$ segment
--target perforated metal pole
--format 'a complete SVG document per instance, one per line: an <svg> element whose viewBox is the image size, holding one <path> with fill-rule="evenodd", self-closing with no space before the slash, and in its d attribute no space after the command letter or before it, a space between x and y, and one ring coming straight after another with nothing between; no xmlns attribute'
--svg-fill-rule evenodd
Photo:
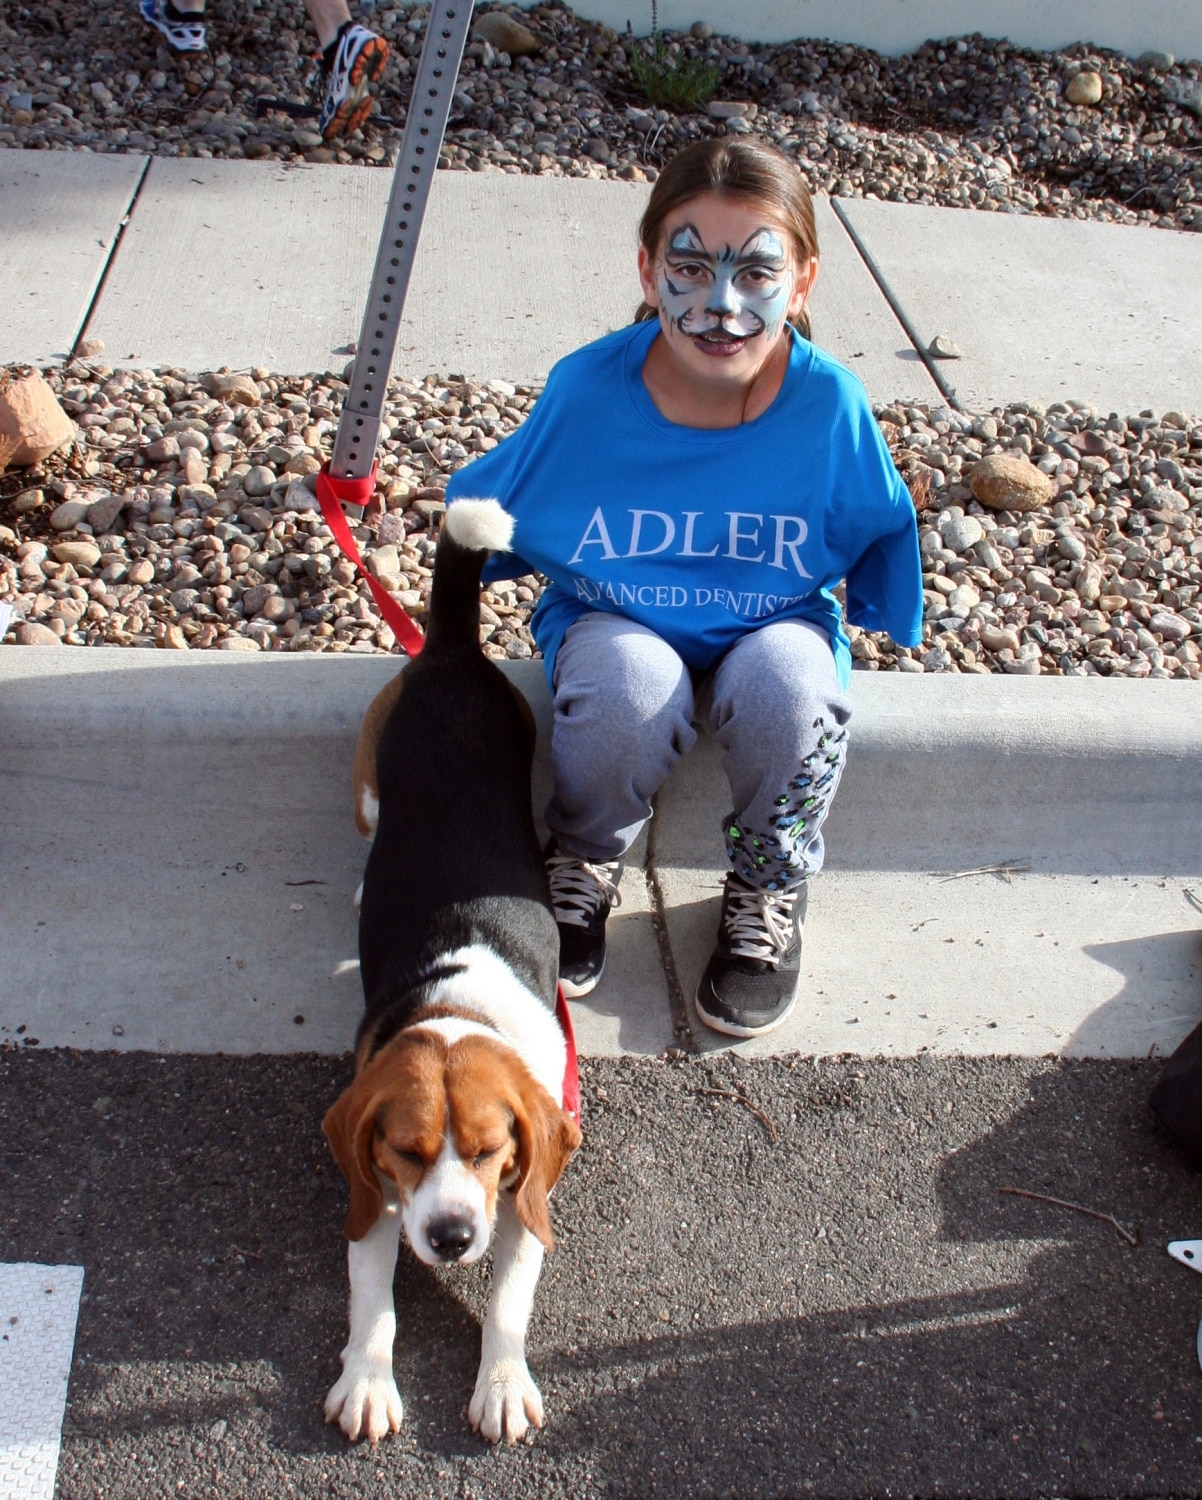
<svg viewBox="0 0 1202 1500"><path fill-rule="evenodd" d="M342 411L329 469L332 480L365 479L372 473L390 371L416 250L471 21L473 0L433 0L420 57L355 358L353 375Z"/></svg>

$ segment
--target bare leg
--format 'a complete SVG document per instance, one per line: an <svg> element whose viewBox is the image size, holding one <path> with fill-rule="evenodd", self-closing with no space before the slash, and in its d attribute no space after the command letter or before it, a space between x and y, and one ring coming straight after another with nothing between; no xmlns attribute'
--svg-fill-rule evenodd
<svg viewBox="0 0 1202 1500"><path fill-rule="evenodd" d="M305 7L310 21L316 31L320 47L324 50L333 42L340 27L351 19L346 0L305 0Z"/></svg>

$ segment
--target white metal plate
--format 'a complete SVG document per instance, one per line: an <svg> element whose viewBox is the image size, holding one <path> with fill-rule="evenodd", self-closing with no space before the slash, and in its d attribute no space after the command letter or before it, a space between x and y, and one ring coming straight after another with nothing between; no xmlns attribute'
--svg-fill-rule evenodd
<svg viewBox="0 0 1202 1500"><path fill-rule="evenodd" d="M20 1263L0 1265L0 1448L0 1495L6 1500L52 1500L61 1434L84 1268Z"/></svg>

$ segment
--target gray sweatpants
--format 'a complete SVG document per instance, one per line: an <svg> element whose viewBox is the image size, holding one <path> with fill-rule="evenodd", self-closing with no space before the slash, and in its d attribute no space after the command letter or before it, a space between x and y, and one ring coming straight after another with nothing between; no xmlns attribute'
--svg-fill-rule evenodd
<svg viewBox="0 0 1202 1500"><path fill-rule="evenodd" d="M554 789L545 819L560 847L586 860L612 860L624 855L651 813L651 800L679 758L695 744L699 723L721 743L733 806L721 826L732 868L747 882L761 889L791 889L821 869L824 851L821 827L844 766L851 705L839 682L828 638L821 629L801 622L771 623L744 636L697 682L677 653L653 631L618 616L594 611L578 619L567 632L555 664L553 748Z"/></svg>

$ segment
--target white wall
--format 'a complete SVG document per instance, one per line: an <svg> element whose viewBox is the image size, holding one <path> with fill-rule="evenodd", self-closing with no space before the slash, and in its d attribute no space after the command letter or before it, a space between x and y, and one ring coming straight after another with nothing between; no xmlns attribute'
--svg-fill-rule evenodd
<svg viewBox="0 0 1202 1500"><path fill-rule="evenodd" d="M800 38L823 38L860 44L890 56L910 52L929 39L979 32L989 37L1006 37L1018 45L1049 51L1082 40L1135 55L1150 49L1171 52L1179 59L1202 57L1202 0L659 0L659 23L662 29L686 30L696 20L708 21L719 34L775 43ZM603 22L624 33L628 19L637 35L650 33L651 0L571 0L572 9L579 15Z"/></svg>

